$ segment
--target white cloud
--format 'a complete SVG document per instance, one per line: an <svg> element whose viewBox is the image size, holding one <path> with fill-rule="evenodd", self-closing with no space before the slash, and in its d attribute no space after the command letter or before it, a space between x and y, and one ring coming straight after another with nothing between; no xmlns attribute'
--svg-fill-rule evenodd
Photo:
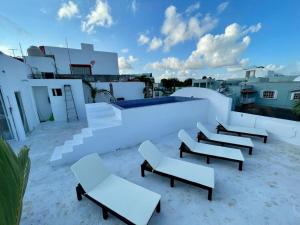
<svg viewBox="0 0 300 225"><path fill-rule="evenodd" d="M147 64L146 66L154 70L161 71L164 75L166 70L170 73L177 74L190 74L190 71L208 68L226 68L228 72L232 72L240 70L249 63L249 58L240 58L249 45L251 40L249 34L257 31L257 29L253 30L248 27L242 27L236 23L233 23L225 28L224 33L215 35L207 34L200 38L195 49L187 59L183 60L173 57L168 57L152 63Z"/></svg>
<svg viewBox="0 0 300 225"><path fill-rule="evenodd" d="M98 26L103 27L109 27L113 24L113 20L111 14L111 10L109 4L104 0L97 0L96 3L95 8L91 11L90 12L82 22L81 27L82 31L89 33L93 32L95 28L96 27Z"/></svg>
<svg viewBox="0 0 300 225"><path fill-rule="evenodd" d="M156 37L155 38L154 36L149 44L149 51L155 50L162 46L163 43L161 39Z"/></svg>
<svg viewBox="0 0 300 225"><path fill-rule="evenodd" d="M217 23L217 19L213 18L207 14L201 19L197 16L193 16L186 18L181 14L176 12L176 6L169 6L165 12L165 19L161 29L161 33L165 36L164 41L164 50L167 51L172 47L187 40L194 38L198 38L211 30L215 27Z"/></svg>
<svg viewBox="0 0 300 225"><path fill-rule="evenodd" d="M161 28L162 37L155 37L151 38L143 34L139 35L138 43L141 45L149 44L148 50L153 50L157 49L162 46L163 46L164 51L169 51L173 46L191 39L198 39L206 33L212 30L217 24L218 20L208 14L200 17L200 14L192 15L191 14L200 8L200 3L198 2L193 4L186 9L184 13L178 13L175 6L169 6L165 11L165 18Z"/></svg>
<svg viewBox="0 0 300 225"><path fill-rule="evenodd" d="M132 0L131 5L131 9L134 14L136 13L137 9L137 5L136 0Z"/></svg>
<svg viewBox="0 0 300 225"><path fill-rule="evenodd" d="M67 3L63 3L59 9L57 14L59 19L61 19L65 18L70 19L75 16L79 14L79 9L77 4L72 1L68 1Z"/></svg>
<svg viewBox="0 0 300 225"><path fill-rule="evenodd" d="M273 64L269 64L265 66L265 69L277 72L282 70L286 67L283 65L277 65Z"/></svg>
<svg viewBox="0 0 300 225"><path fill-rule="evenodd" d="M257 23L256 25L253 25L248 28L247 27L244 31L245 35L247 33L254 33L259 31L262 27L261 23Z"/></svg>
<svg viewBox="0 0 300 225"><path fill-rule="evenodd" d="M217 35L207 34L199 39L196 50L194 50L187 60L187 64L198 64L200 69L202 66L213 67L219 67L239 65L239 64L244 63L244 60L240 58L240 57L250 44L251 40L249 33L256 32L246 27L242 28L239 24L233 23L225 28L225 33Z"/></svg>
<svg viewBox="0 0 300 225"><path fill-rule="evenodd" d="M42 14L48 14L48 12L45 8L41 8L40 11Z"/></svg>
<svg viewBox="0 0 300 225"><path fill-rule="evenodd" d="M138 37L138 42L140 45L144 45L148 43L149 43L150 39L149 37L144 34L140 34L139 39Z"/></svg>
<svg viewBox="0 0 300 225"><path fill-rule="evenodd" d="M220 4L219 4L217 8L218 13L221 13L226 10L229 4L229 2L224 2Z"/></svg>
<svg viewBox="0 0 300 225"><path fill-rule="evenodd" d="M119 68L121 72L127 71L133 69L133 68L132 64L136 62L137 60L138 62L138 58L135 57L131 55L127 58L122 56L120 57L118 57L118 62Z"/></svg>
<svg viewBox="0 0 300 225"><path fill-rule="evenodd" d="M125 48L120 51L123 53L128 53L129 51L129 49L127 48Z"/></svg>
<svg viewBox="0 0 300 225"><path fill-rule="evenodd" d="M148 64L147 67L157 70L181 70L184 66L184 62L175 57L166 57L168 58L164 58L160 61L158 61Z"/></svg>
<svg viewBox="0 0 300 225"><path fill-rule="evenodd" d="M185 11L185 13L190 14L196 11L200 8L200 3L199 2L195 2L195 3L189 6Z"/></svg>

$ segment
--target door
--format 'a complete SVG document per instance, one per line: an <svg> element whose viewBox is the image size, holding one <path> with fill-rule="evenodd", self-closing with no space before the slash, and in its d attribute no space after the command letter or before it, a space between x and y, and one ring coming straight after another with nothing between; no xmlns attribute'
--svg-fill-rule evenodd
<svg viewBox="0 0 300 225"><path fill-rule="evenodd" d="M2 92L2 90L0 90L0 137L6 140L14 139L13 138L12 132L8 117L6 109L4 103Z"/></svg>
<svg viewBox="0 0 300 225"><path fill-rule="evenodd" d="M29 128L27 120L25 111L21 95L21 92L17 91L16 93L15 91L16 100L18 105L19 111L23 125L25 133L26 135L29 131Z"/></svg>
<svg viewBox="0 0 300 225"><path fill-rule="evenodd" d="M45 86L36 86L38 87L33 87L33 90L36 106L40 122L44 122L49 120L49 119L52 115L52 110L50 102L50 100L48 92L48 88Z"/></svg>

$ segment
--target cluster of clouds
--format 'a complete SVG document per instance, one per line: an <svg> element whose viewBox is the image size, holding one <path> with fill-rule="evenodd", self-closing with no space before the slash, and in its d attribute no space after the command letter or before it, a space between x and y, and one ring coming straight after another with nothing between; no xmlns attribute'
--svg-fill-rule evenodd
<svg viewBox="0 0 300 225"><path fill-rule="evenodd" d="M118 57L118 63L120 72L122 73L133 69L133 68L132 64L136 62L137 60L138 62L138 58L135 57L131 55L127 56L129 57L122 56Z"/></svg>
<svg viewBox="0 0 300 225"><path fill-rule="evenodd" d="M95 28L98 27L109 27L113 25L113 19L111 13L111 9L107 1L105 0L96 0L95 6L90 11L82 20L81 23L81 30L84 32L90 33L94 32ZM62 2L62 4L57 13L58 18L59 20L68 19L75 17L81 18L80 12L78 4L71 0L63 4Z"/></svg>
<svg viewBox="0 0 300 225"><path fill-rule="evenodd" d="M195 3L187 8L183 13L178 13L176 7L172 5L168 7L165 11L165 17L160 32L161 37L154 36L150 38L147 34L143 33L140 34L137 41L139 45L145 45L148 47L148 51L153 51L158 49L162 47L165 52L169 51L172 47L180 43L183 43L188 40L200 38L202 36L206 33L212 30L217 24L218 20L209 14L202 16L197 12L200 7L200 3Z"/></svg>
<svg viewBox="0 0 300 225"><path fill-rule="evenodd" d="M234 23L229 25L225 28L224 33L215 35L211 34L205 34L204 36L200 37L197 43L196 48L185 60L181 60L175 57L169 57L163 58L159 61L154 62L148 64L148 67L157 70L177 70L182 71L193 70L197 70L209 67L210 68L228 67L237 66L241 66L245 65L249 60L241 57L242 53L246 50L249 45L251 41L250 34L257 32L261 29L261 23L248 27L241 27L238 23Z"/></svg>
<svg viewBox="0 0 300 225"><path fill-rule="evenodd" d="M151 69L160 73L160 78L175 77L183 79L187 77L197 77L197 72L202 69L213 68L225 68L228 73L236 73L249 65L249 58L244 58L243 54L247 49L251 42L251 36L255 33L261 30L263 24L259 23L249 26L243 26L237 23L233 23L226 26L223 32L216 34L211 33L218 24L218 18L229 8L229 2L225 1L217 6L214 14L204 13L200 13L201 4L198 2L193 3L180 13L175 6L171 5L165 9L164 17L158 34L150 34L150 31L139 33L137 42L140 47L144 46L148 52L162 50L165 54L169 53L175 46L192 40L196 42L194 50L184 59L170 55L154 62L150 62L145 65L144 69ZM97 27L111 27L114 23L110 7L107 0L95 0L95 6L84 16L81 15L79 6L74 0L70 0L62 4L57 13L58 19L61 20L76 17L81 19L81 31L89 33L93 33ZM124 56L118 57L119 68L122 73L133 69L133 64L137 62L139 58L126 54L130 51L127 47L120 51ZM278 71L284 71L285 66L281 65L270 64L264 67L269 70ZM137 0L132 0L129 7L133 14L136 14L138 7ZM7 49L2 49L7 52Z"/></svg>

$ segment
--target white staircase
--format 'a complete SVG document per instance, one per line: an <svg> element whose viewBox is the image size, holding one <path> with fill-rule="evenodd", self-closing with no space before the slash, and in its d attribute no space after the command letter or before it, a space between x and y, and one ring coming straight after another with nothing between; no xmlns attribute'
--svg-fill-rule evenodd
<svg viewBox="0 0 300 225"><path fill-rule="evenodd" d="M74 147L82 145L84 143L84 139L91 137L96 130L117 126L121 125L121 119L119 115L115 112L113 107L109 104L105 103L95 103L93 104L86 104L86 111L87 115L88 127L87 128L83 128L79 134L75 134L71 140L67 140L64 144L55 148L50 160L51 164L59 164L60 160L62 159L64 154L68 154L74 151Z"/></svg>

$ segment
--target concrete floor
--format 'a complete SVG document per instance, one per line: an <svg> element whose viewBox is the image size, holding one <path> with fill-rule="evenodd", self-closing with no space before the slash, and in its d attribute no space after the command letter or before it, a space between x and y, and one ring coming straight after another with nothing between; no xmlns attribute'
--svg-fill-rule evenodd
<svg viewBox="0 0 300 225"><path fill-rule="evenodd" d="M145 179L140 176L140 164L143 160L137 151L138 146L128 149L124 149L101 156L110 170L119 176L156 192L162 195L160 215L155 212L149 224L157 225L188 225L211 224L274 224L293 225L300 224L300 148L277 140L270 139L269 143L265 144L259 139L253 139L255 147L252 157L248 155L246 150L242 151L245 157L244 170L240 172L236 163L219 160L212 160L210 166L215 169L215 188L213 194L213 201L209 202L207 198L207 191L183 183L175 182L175 188L170 188L168 179L152 174L147 173ZM102 218L101 209L86 199L79 202L76 198L75 189L76 181L68 166L52 167L48 162L55 146L61 145L66 140L71 138L73 134L77 133L87 124L81 123L59 123L49 122L43 124L34 131L24 143L11 143L16 150L24 144L31 147L30 153L32 164L30 176L24 200L23 211L21 225L67 225L84 224L88 225L101 224L123 224L112 215L106 222ZM169 135L152 141L167 155L175 158L179 157L177 132ZM205 165L205 159L200 157L185 154L183 160ZM197 130L189 130L190 135L195 136Z"/></svg>

